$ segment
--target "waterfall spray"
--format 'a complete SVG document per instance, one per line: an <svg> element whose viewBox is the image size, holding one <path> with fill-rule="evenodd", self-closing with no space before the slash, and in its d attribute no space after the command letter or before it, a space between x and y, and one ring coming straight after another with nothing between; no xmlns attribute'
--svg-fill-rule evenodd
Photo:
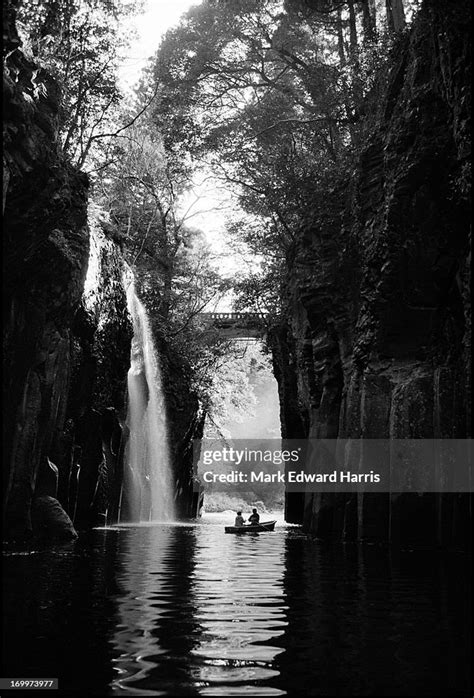
<svg viewBox="0 0 474 698"><path fill-rule="evenodd" d="M128 309L132 318L134 332L131 351L131 365L128 374L128 410L127 421L129 429L129 437L127 447L123 489L121 518L128 521L173 520L175 515L173 479L170 462L167 429L166 410L160 364L153 340L150 324L145 308L139 299L133 281L128 285L127 296Z"/></svg>

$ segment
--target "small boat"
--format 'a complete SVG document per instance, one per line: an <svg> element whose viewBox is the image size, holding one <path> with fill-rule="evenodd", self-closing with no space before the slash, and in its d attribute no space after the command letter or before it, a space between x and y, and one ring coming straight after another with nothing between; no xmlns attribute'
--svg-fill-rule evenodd
<svg viewBox="0 0 474 698"><path fill-rule="evenodd" d="M237 534L245 533L258 532L273 531L275 526L276 520L273 521L261 522L258 524L245 525L237 527L235 526L225 526L225 533L239 533Z"/></svg>

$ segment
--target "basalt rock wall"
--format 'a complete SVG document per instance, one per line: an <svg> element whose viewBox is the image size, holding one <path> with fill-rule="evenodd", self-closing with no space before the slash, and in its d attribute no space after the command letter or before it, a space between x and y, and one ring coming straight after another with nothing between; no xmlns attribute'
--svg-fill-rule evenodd
<svg viewBox="0 0 474 698"><path fill-rule="evenodd" d="M129 369L133 327L127 307L126 289L132 278L132 272L126 261L129 255L119 236L100 211L92 207L89 219L91 242L90 264L83 296L72 326L71 376L65 426L58 434L52 451L55 462L59 463L59 488L60 498L78 529L120 521L123 475L126 465L126 446L129 436L127 421L127 373ZM176 511L180 517L196 516L198 507L198 496L195 492L193 472L192 441L202 436L203 420L198 400L190 388L191 378L190 369L163 336L162 320L158 318L152 325L163 376L169 432L169 445L175 484ZM135 281L140 277L140 270L136 268L134 274Z"/></svg>
<svg viewBox="0 0 474 698"><path fill-rule="evenodd" d="M126 302L127 252L120 237L103 213L88 201L88 177L70 164L62 151L59 134L60 90L52 78L23 53L15 26L15 0L4 2L4 186L3 190L5 282L4 289L4 402L4 530L7 538L24 539L37 534L47 538L73 536L76 529L118 521L126 441L127 379L133 330ZM197 398L190 388L190 372L165 341L158 342L165 374L170 428L170 442L175 474L177 507L181 516L194 515L198 508L198 494L194 493L192 439L202 436L203 418Z"/></svg>
<svg viewBox="0 0 474 698"><path fill-rule="evenodd" d="M317 438L465 438L471 435L470 305L469 168L470 147L469 2L444 3L434 0L423 5L409 33L399 37L387 65L368 99L360 155L352 176L326 195L336 214L305 230L289 256L287 321L271 333L276 378L279 382L283 436L297 438L303 434ZM287 517L325 538L453 544L464 540L470 506L466 495L343 495L309 493L287 495Z"/></svg>
<svg viewBox="0 0 474 698"><path fill-rule="evenodd" d="M128 435L126 423L127 389L126 375L130 365L130 349L133 330L127 308L125 289L126 268L121 248L111 236L111 227L98 222L92 214L90 221L92 254L84 293L72 326L70 373L70 384L65 423L53 445L52 456L59 465L59 496L78 529L108 522L112 523L118 520L124 461L124 450Z"/></svg>
<svg viewBox="0 0 474 698"><path fill-rule="evenodd" d="M15 28L14 3L4 3L4 229L5 284L4 289L4 494L4 530L7 538L23 539L33 535L71 537L73 529L67 513L78 529L104 520L106 511L114 515L123 447L122 429L131 332L122 280L123 262L119 246L102 231L96 231L101 238L94 300L83 295L90 254L91 226L88 221L88 178L69 163L62 151L58 135L60 92L51 77L23 54Z"/></svg>
<svg viewBox="0 0 474 698"><path fill-rule="evenodd" d="M170 455L176 486L176 510L179 517L185 518L198 516L200 507L200 497L203 487L199 485L193 452L193 440L202 439L204 427L205 416L197 396L192 388L192 379L191 370L187 362L176 354L171 345L158 338L157 345L159 347L167 409L170 449Z"/></svg>
<svg viewBox="0 0 474 698"><path fill-rule="evenodd" d="M89 251L86 209L88 184L85 176L70 166L63 156L57 138L58 91L56 86L45 72L24 57L14 27L12 5L8 3L3 7L7 15L5 24L4 105L4 243L5 265L4 310L5 321L4 336L5 414L4 427L4 479L6 536L23 537L31 532L31 506L41 465L47 468L47 459L57 429L64 422L69 376L71 327L82 293Z"/></svg>

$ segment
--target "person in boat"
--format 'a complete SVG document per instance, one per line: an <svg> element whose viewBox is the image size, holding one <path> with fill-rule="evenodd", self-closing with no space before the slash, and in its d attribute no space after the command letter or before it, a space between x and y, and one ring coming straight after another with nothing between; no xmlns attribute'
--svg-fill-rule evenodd
<svg viewBox="0 0 474 698"><path fill-rule="evenodd" d="M254 508L251 515L248 520L250 525L254 525L259 524L260 520L260 517L258 513L256 508Z"/></svg>
<svg viewBox="0 0 474 698"><path fill-rule="evenodd" d="M240 527L244 525L245 521L243 517L242 516L242 512L240 511L238 511L235 520L235 527Z"/></svg>

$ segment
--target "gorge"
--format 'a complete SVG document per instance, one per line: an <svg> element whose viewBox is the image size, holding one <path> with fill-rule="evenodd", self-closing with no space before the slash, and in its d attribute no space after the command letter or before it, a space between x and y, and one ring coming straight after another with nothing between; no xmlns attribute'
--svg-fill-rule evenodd
<svg viewBox="0 0 474 698"><path fill-rule="evenodd" d="M51 677L55 695L471 696L472 628L470 625L472 492L456 487L369 490L381 463L370 461L369 448L380 441L391 466L404 470L403 444L471 443L470 4L466 0L201 0L193 3L128 2L128 0L4 0L4 632L1 689L27 690L27 682ZM155 52L128 93L119 83L124 56L134 54L133 22L140 16L149 31L156 21ZM351 456L351 469L344 458L322 480L324 487L300 463L300 453L322 443ZM272 530L224 535L238 511L248 520L252 507L277 522ZM441 481L442 455L414 461L417 476L431 467ZM249 452L262 468L251 476L252 492L239 471ZM186 11L173 27L165 19L182 3Z"/></svg>
<svg viewBox="0 0 474 698"><path fill-rule="evenodd" d="M287 249L282 287L283 309L267 328L279 390L282 433L285 438L465 438L470 436L470 258L466 169L469 155L467 4L459 3L447 10L435 2L423 4L410 29L398 38L389 62L368 93L360 134L360 152L349 178L340 175L326 193L330 209L304 228ZM32 532L32 513L36 506L40 529L46 497L57 498L77 528L117 521L125 455L133 453L126 416L126 380L130 355L139 356L132 335L141 303L137 297L128 308L121 273L130 256L123 237L106 218L87 218L87 178L62 154L57 131L61 96L52 78L22 53L15 27L15 2L5 5L7 24L5 79L6 92L4 205L6 228L6 429L5 511L7 536L23 538ZM320 537L359 539L389 539L387 523L390 512L417 517L420 506L428 517L443 517L436 527L444 543L463 543L470 512L468 498L454 494L441 502L428 496L413 506L399 497L342 496L288 494L286 506L287 520L300 523ZM205 414L191 385L190 368L157 331L153 328L163 361L163 393L168 402L171 458L179 512L196 513L191 446L202 431ZM88 308L83 292L91 234L93 229L98 253L97 300ZM138 375L132 367L129 377L129 403L139 402ZM158 432L163 411L150 392Z"/></svg>

